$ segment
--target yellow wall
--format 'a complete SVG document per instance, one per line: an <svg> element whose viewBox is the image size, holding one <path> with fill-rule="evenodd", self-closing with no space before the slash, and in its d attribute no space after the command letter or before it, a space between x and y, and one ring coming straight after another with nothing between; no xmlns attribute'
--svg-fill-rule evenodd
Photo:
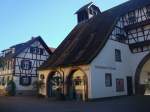
<svg viewBox="0 0 150 112"><path fill-rule="evenodd" d="M40 70L39 73L39 80L41 80L40 77L41 74L43 74L45 78L43 79L45 80L43 80L45 84L44 85L42 89L40 89L39 93L46 96L47 91L46 90L46 85L47 79L50 73L54 71L57 71L61 73L59 74L64 74L64 79L66 82L66 79L72 70L80 70L86 74L88 79L88 86L90 83L89 78L90 80L89 76L90 78L90 70L89 65L85 65L83 66L70 67L60 68L52 69L44 70ZM88 90L90 91L89 87ZM65 89L66 91L66 88Z"/></svg>

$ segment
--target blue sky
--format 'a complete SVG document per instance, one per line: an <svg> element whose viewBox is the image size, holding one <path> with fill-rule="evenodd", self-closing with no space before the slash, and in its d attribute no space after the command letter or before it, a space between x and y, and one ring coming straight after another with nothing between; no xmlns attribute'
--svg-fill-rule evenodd
<svg viewBox="0 0 150 112"><path fill-rule="evenodd" d="M0 0L0 27L1 25L0 32L0 36L1 42L0 47L0 51L4 49L8 48L13 45L16 44L29 40L32 36L36 36L40 35L48 45L49 46L53 47L57 47L61 42L68 34L77 23L76 16L75 14L74 16L74 12L84 5L92 1L90 0ZM93 0L93 1L100 9L102 11L106 10L110 8L126 1L128 0Z"/></svg>

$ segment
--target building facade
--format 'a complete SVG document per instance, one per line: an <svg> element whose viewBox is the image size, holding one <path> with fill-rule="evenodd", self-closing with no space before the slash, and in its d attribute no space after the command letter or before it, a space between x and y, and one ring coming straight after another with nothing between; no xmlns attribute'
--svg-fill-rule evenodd
<svg viewBox="0 0 150 112"><path fill-rule="evenodd" d="M10 80L12 80L15 82L16 88L16 94L20 95L35 94L35 88L33 88L33 84L36 80L37 82L38 73L37 69L44 61L48 59L48 58L52 53L48 46L45 43L42 39L41 37L36 37L24 43L18 44L13 46L8 49L2 51L1 58L2 61L3 59L3 66L1 66L0 71L0 90L1 94L4 94L5 90L6 90L8 85L7 85Z"/></svg>
<svg viewBox="0 0 150 112"><path fill-rule="evenodd" d="M149 94L149 89L146 88L150 80L150 0L131 0L103 12L100 11L97 6L92 3L86 5L80 9L76 12L78 19L78 23L75 27L66 38L55 51L51 58L49 58L47 62L42 65L39 70L39 80L43 81L43 86L40 90L39 93L43 95L51 97L55 97L64 96L69 99L80 100L85 100L117 96L138 94L147 95Z"/></svg>

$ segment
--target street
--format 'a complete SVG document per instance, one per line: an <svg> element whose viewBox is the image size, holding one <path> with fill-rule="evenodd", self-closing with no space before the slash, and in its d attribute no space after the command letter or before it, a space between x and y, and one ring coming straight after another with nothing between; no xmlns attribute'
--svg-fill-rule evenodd
<svg viewBox="0 0 150 112"><path fill-rule="evenodd" d="M43 98L29 97L0 97L0 112L150 112L150 97L148 96L134 96L130 97L123 97L111 99L96 101L88 102L84 102L66 101L54 101L47 99Z"/></svg>

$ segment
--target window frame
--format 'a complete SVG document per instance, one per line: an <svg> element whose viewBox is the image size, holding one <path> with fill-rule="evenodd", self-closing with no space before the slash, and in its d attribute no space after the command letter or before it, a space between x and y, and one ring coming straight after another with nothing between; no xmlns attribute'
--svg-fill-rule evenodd
<svg viewBox="0 0 150 112"><path fill-rule="evenodd" d="M23 86L30 86L32 82L32 78L28 76L21 76L19 80L20 83L19 84ZM27 81L28 79L28 82L26 83L23 82L24 79L25 81L25 77Z"/></svg>
<svg viewBox="0 0 150 112"><path fill-rule="evenodd" d="M34 54L43 55L44 53L44 49L42 48L34 47L30 47L30 53Z"/></svg>
<svg viewBox="0 0 150 112"><path fill-rule="evenodd" d="M24 70L31 70L32 66L32 61L28 60L21 60L21 69ZM28 64L28 68L27 66ZM27 64L27 62L28 62L28 63Z"/></svg>
<svg viewBox="0 0 150 112"><path fill-rule="evenodd" d="M119 49L115 49L115 61L118 62L122 62L122 57L121 50Z"/></svg>
<svg viewBox="0 0 150 112"><path fill-rule="evenodd" d="M105 85L106 87L112 87L112 74L111 73L105 73ZM108 82L110 82L108 83ZM109 77L109 78L108 77ZM108 78L108 79L107 79Z"/></svg>

